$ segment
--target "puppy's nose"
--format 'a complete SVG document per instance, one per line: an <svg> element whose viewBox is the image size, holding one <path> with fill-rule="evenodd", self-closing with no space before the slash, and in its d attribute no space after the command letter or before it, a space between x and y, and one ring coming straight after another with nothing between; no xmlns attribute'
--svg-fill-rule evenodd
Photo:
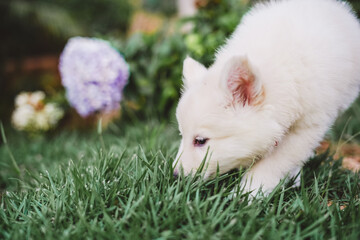
<svg viewBox="0 0 360 240"><path fill-rule="evenodd" d="M179 172L178 174L178 170L174 169L173 173L173 177L176 178L178 178Z"/></svg>

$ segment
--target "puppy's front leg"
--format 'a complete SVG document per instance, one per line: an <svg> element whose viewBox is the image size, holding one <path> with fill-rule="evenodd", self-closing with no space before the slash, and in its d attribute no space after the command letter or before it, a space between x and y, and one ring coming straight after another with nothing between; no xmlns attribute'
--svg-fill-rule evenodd
<svg viewBox="0 0 360 240"><path fill-rule="evenodd" d="M242 185L247 191L251 191L254 196L261 189L266 194L270 193L276 186L282 178L291 175L296 175L303 165L303 164L313 153L314 149L323 137L326 131L326 126L320 126L316 124L316 126L308 127L296 127L284 137L280 144L276 148L275 150L255 164L245 175L242 180Z"/></svg>

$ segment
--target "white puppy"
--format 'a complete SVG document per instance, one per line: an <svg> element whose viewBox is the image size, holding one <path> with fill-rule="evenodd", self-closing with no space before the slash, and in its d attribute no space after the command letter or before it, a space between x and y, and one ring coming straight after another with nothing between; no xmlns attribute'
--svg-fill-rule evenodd
<svg viewBox="0 0 360 240"><path fill-rule="evenodd" d="M336 0L280 0L256 5L243 19L225 45L218 50L214 64L208 69L191 58L184 60L183 73L184 90L176 112L182 139L180 148L175 161L175 176L182 167L185 174L195 173L209 148L210 158L207 163L205 177L212 177L219 166L220 174L239 167L251 167L242 181L248 190L257 190L261 188L266 192L272 190L282 178L297 172L311 155L339 113L348 107L353 102L360 90L360 24L348 5Z"/></svg>

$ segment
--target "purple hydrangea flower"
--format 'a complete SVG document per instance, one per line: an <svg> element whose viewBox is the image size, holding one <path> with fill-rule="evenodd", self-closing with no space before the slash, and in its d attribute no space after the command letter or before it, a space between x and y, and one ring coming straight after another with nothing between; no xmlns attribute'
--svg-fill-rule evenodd
<svg viewBox="0 0 360 240"><path fill-rule="evenodd" d="M122 91L128 80L129 74L129 67L120 53L107 42L103 40L92 38L74 37L69 40L64 49L60 57L59 68L63 84L66 90L66 94L71 106L73 106L81 116L85 117L95 112L117 110L120 106L120 101L122 97Z"/></svg>

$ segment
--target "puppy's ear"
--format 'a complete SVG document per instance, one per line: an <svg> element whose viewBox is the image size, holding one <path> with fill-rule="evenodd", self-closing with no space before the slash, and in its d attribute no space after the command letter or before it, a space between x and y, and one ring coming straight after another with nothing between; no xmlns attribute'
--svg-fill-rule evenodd
<svg viewBox="0 0 360 240"><path fill-rule="evenodd" d="M201 80L201 76L205 74L207 70L203 65L190 57L186 57L186 58L183 63L183 81L185 88L186 88L190 87L193 83Z"/></svg>
<svg viewBox="0 0 360 240"><path fill-rule="evenodd" d="M253 106L258 105L262 103L264 96L264 92L262 84L258 80L254 74L249 63L248 59L245 57L233 57L226 63L223 76L226 78L222 80L222 85L225 85L225 89L230 95L232 100L232 104L246 106L244 105Z"/></svg>

